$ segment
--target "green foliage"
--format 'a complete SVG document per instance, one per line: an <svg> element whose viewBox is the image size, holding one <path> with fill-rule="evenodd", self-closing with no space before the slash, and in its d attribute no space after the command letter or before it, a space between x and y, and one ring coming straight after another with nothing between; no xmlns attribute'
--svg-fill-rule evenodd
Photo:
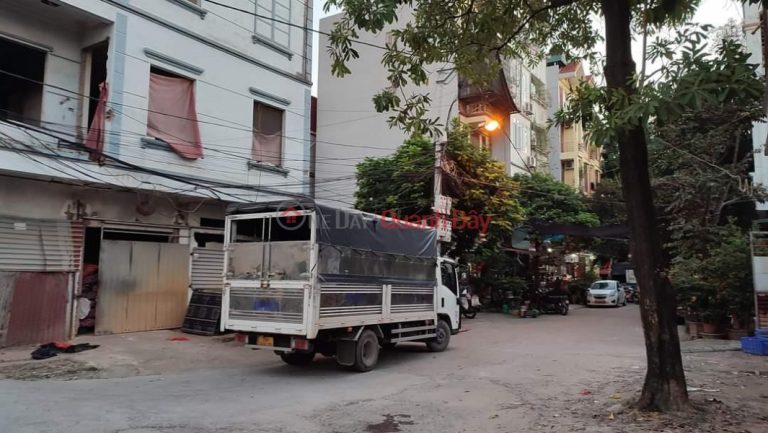
<svg viewBox="0 0 768 433"><path fill-rule="evenodd" d="M332 72L340 77L350 73L347 64L358 56L354 42L361 32L388 33L390 41L381 55L381 64L387 70L389 83L395 83L401 88L408 84L419 86L429 82L426 69L429 65L451 63L459 75L478 84L486 83L493 79L501 68L500 58L511 57L527 59L538 58L548 51L578 55L588 55L600 37L590 18L600 10L598 0L491 0L487 1L461 0L454 1L436 0L327 0L325 8L338 7L345 12L331 32L329 51L332 64ZM373 98L378 111L395 111L389 122L412 133L440 135L440 126L436 119L424 119L429 102L423 94L397 94L390 90L384 90ZM408 22L398 22L398 16L409 12L414 14Z"/></svg>
<svg viewBox="0 0 768 433"><path fill-rule="evenodd" d="M621 186L616 178L604 177L598 185L592 195L588 200L590 211L596 215L602 224L608 225L617 224L625 224L627 220L627 212L622 193Z"/></svg>
<svg viewBox="0 0 768 433"><path fill-rule="evenodd" d="M531 174L517 174L513 178L520 186L519 200L521 205L525 210L527 220L533 222L571 224L595 226L600 224L598 216L590 211L587 205L587 199L568 185L557 181L548 175L539 173Z"/></svg>
<svg viewBox="0 0 768 433"><path fill-rule="evenodd" d="M418 136L406 141L393 155L386 157L368 157L357 165L357 177L356 208L379 214L388 210L394 210L397 214L408 215L425 215L429 213L432 206L434 151L434 144L424 137Z"/></svg>
<svg viewBox="0 0 768 433"><path fill-rule="evenodd" d="M509 240L514 229L522 223L523 211L517 198L518 190L516 183L507 175L502 164L491 157L490 153L470 143L470 129L456 121L449 132L445 153L447 163L444 171L443 192L454 199L454 210L467 214L475 214L491 218L485 240L478 244L481 235L478 230L467 229L455 231L451 250L451 254L466 259L472 254L479 259L498 253L503 243Z"/></svg>
<svg viewBox="0 0 768 433"><path fill-rule="evenodd" d="M527 287L526 281L517 275L524 274L523 265L516 257L509 253L502 253L485 257L483 264L483 271L477 278L473 279L472 284L482 292L488 289L497 289L503 292L507 295L520 296L526 291ZM500 301L498 298L493 301Z"/></svg>
<svg viewBox="0 0 768 433"><path fill-rule="evenodd" d="M719 226L719 236L692 251L680 251L673 261L670 276L678 291L678 298L680 303L687 306L694 314L698 314L702 320L721 323L729 312L740 318L742 323L746 323L753 314L753 300L751 254L747 235L734 225Z"/></svg>
<svg viewBox="0 0 768 433"><path fill-rule="evenodd" d="M342 77L350 73L348 64L359 57L355 42L363 32L390 34L381 56L381 64L387 71L389 82L401 88L409 84L419 86L428 83L427 66L437 64L452 64L459 75L481 85L493 79L501 68L502 59L513 58L535 61L548 53L565 54L570 58L586 57L595 60L599 57L597 44L603 41L598 26L594 25L594 18L602 13L601 0L326 0L325 11L335 6L345 12L331 30L327 49L330 56L332 73ZM389 124L401 127L409 132L433 136L442 134L438 119L425 119L430 101L428 95L418 92L408 95L383 89L374 99L377 110L394 112ZM636 29L658 30L670 25L678 25L692 16L700 0L630 0ZM635 107L635 100L623 104L629 118L642 117L646 112ZM406 22L397 20L412 11L412 18ZM748 0L747 3L759 3L765 0ZM617 95L608 98L624 98Z"/></svg>
<svg viewBox="0 0 768 433"><path fill-rule="evenodd" d="M590 211L595 214L603 225L614 225L627 224L627 214L626 205L624 201L621 186L616 178L612 177L603 177L588 201ZM611 258L623 261L627 259L629 252L629 245L627 240L617 239L595 239L592 243L591 248L592 252L602 259L607 259Z"/></svg>
<svg viewBox="0 0 768 433"><path fill-rule="evenodd" d="M749 172L751 168L752 122L763 120L762 95L763 87L732 29L727 28L706 32L709 28L686 27L671 39L656 38L649 48L653 60L664 59L664 65L647 83L634 103L638 112L645 112L644 124L649 138L649 156L655 199L669 234L671 253L676 255L679 250L704 249L720 235L720 226L734 209L744 213L737 205L766 198L765 190L749 185ZM604 223L619 223L626 220L626 211L620 203L611 203L602 199L622 200L618 183L610 178L610 173L604 173L605 177L595 193L592 208ZM573 106L599 128L619 122L620 115L597 115L607 107L591 105L596 101L606 101L606 92L585 86ZM607 152L616 156L615 141L608 141ZM741 217L749 220L749 213Z"/></svg>
<svg viewBox="0 0 768 433"><path fill-rule="evenodd" d="M686 112L675 121L657 129L651 142L650 153L654 189L671 234L672 252L701 249L721 235L719 228L724 222L729 211L737 208L748 226L750 218L749 208L739 207L741 203L749 205L755 200L764 200L766 196L764 188L752 186L749 182L752 158L751 130L753 121L762 118L763 112L758 97L751 101L744 101L704 107L700 110Z"/></svg>
<svg viewBox="0 0 768 433"><path fill-rule="evenodd" d="M521 222L523 212L516 198L517 186L505 173L502 165L491 158L489 153L479 149L470 143L468 128L456 124L449 134L445 149L443 185L443 192L453 198L453 209L457 214L490 218L485 240L481 234L481 228L468 226L454 230L452 245L445 253L459 258L463 261L479 260L499 252L504 241L510 238L512 232ZM422 136L416 136L403 144L393 156L366 159L357 166L358 188L356 195L356 207L365 211L379 213L392 210L399 216L431 214L433 183L434 143Z"/></svg>
<svg viewBox="0 0 768 433"><path fill-rule="evenodd" d="M615 143L623 131L637 127L645 128L652 136L655 129L677 122L684 116L710 108L731 104L745 107L748 111L763 94L763 84L755 72L757 66L748 62L748 55L738 40L724 39L712 42L709 38L710 26L689 26L681 27L672 38L655 37L648 49L648 61L661 63L661 67L640 82L636 93L628 95L621 90L596 87L585 83L574 90L574 98L568 108L556 115L556 123L582 121L596 143Z"/></svg>

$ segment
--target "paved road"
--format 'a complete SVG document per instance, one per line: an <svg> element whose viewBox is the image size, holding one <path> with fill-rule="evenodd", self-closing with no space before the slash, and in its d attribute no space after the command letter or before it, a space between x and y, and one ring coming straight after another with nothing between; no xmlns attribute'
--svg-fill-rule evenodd
<svg viewBox="0 0 768 433"><path fill-rule="evenodd" d="M426 353L421 345L405 345L383 355L377 370L361 374L339 370L331 359L321 359L309 367L299 369L286 366L273 354L260 351L248 353L254 359L250 368L205 370L201 372L124 378L65 381L0 381L0 432L104 432L141 433L266 432L446 432L535 431L542 417L552 417L546 402L560 402L609 379L605 371L642 371L644 352L638 307L633 305L617 309L576 309L568 316L545 316L535 319L518 319L496 314L479 314L477 319L465 321L466 331L454 336L448 351L438 354Z"/></svg>

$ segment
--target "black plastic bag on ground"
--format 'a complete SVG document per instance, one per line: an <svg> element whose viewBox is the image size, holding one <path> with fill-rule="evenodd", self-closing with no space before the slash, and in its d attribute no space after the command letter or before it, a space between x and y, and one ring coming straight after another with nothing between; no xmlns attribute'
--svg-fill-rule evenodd
<svg viewBox="0 0 768 433"><path fill-rule="evenodd" d="M56 356L60 353L77 353L88 350L94 349L99 347L99 345L92 345L88 343L84 343L71 345L63 345L55 343L49 343L40 346L31 353L32 359L38 360L47 359Z"/></svg>

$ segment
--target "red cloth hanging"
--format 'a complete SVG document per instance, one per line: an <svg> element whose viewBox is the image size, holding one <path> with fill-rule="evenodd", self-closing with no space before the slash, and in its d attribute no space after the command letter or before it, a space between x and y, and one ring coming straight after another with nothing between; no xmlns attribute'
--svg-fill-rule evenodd
<svg viewBox="0 0 768 433"><path fill-rule="evenodd" d="M97 106L86 137L84 145L90 151L92 159L99 160L103 160L103 153L105 137L105 132L106 104L108 97L108 85L106 81L99 84L100 93Z"/></svg>
<svg viewBox="0 0 768 433"><path fill-rule="evenodd" d="M149 110L147 126L147 133L152 137L165 141L177 153L184 158L191 159L197 159L203 157L203 150L195 106L195 84L193 80L150 73L149 104Z"/></svg>

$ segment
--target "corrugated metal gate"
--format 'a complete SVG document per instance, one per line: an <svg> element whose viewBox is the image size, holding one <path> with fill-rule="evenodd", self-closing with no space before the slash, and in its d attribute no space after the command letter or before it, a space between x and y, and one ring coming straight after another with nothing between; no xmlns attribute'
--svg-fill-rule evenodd
<svg viewBox="0 0 768 433"><path fill-rule="evenodd" d="M192 253L191 276L191 286L192 290L198 290L213 291L221 293L223 286L224 252L223 247L213 248L195 247Z"/></svg>
<svg viewBox="0 0 768 433"><path fill-rule="evenodd" d="M82 223L63 220L43 220L0 216L0 346L46 342L69 338L71 305L77 273L80 265L84 229Z"/></svg>
<svg viewBox="0 0 768 433"><path fill-rule="evenodd" d="M189 245L152 242L103 240L101 245L99 270L100 278L99 297L96 313L96 334L104 334L175 328L182 326L186 310L189 282Z"/></svg>

